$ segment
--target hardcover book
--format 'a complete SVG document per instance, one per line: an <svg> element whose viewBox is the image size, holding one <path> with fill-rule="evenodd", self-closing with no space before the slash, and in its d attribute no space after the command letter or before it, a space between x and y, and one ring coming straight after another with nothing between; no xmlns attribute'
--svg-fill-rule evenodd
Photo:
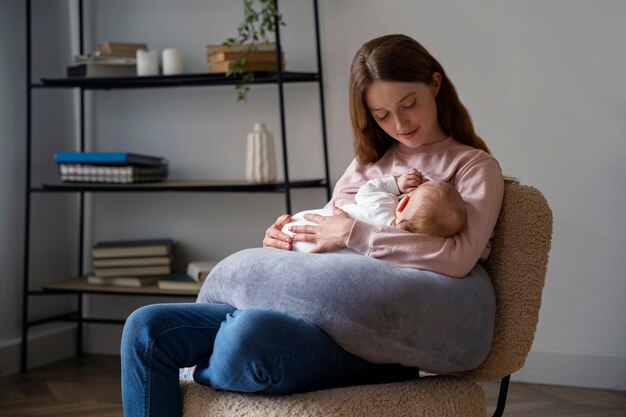
<svg viewBox="0 0 626 417"><path fill-rule="evenodd" d="M249 44L238 44L229 46L221 44L206 45L206 51L207 55L222 52L241 52L247 48L248 48ZM276 49L276 43L256 43L252 52L275 51Z"/></svg>
<svg viewBox="0 0 626 417"><path fill-rule="evenodd" d="M87 151L83 152L63 151L55 152L54 159L57 164L79 164L112 165L136 165L159 166L166 164L167 160L162 157L126 152L109 152Z"/></svg>
<svg viewBox="0 0 626 417"><path fill-rule="evenodd" d="M187 275L197 282L201 282L205 280L205 279L213 268L217 265L218 261L195 261L188 264L187 271Z"/></svg>
<svg viewBox="0 0 626 417"><path fill-rule="evenodd" d="M100 277L91 275L87 277L86 281L88 284L101 285L113 286L132 287L140 287L153 286L157 283L157 278L151 277Z"/></svg>
<svg viewBox="0 0 626 417"><path fill-rule="evenodd" d="M94 275L98 277L133 277L150 276L170 274L171 272L171 265L158 265L154 266L144 266L122 267L114 267L100 268L98 267L94 268Z"/></svg>
<svg viewBox="0 0 626 417"><path fill-rule="evenodd" d="M157 182L166 181L168 174L168 165L152 166L112 165L76 164L59 163L58 165L61 181L68 182L116 183L123 184L149 182Z"/></svg>
<svg viewBox="0 0 626 417"><path fill-rule="evenodd" d="M194 280L193 278L187 275L181 274L174 274L164 277L158 278L157 285L159 289L168 290L188 290L199 291L202 285L202 283Z"/></svg>
<svg viewBox="0 0 626 417"><path fill-rule="evenodd" d="M250 61L245 65L244 70L252 72L256 71L271 72L275 72L277 68L275 61ZM225 61L209 65L208 70L209 73L226 73L232 71L236 69L237 62L233 61ZM285 62L284 59L281 63L281 69L284 70Z"/></svg>
<svg viewBox="0 0 626 417"><path fill-rule="evenodd" d="M144 240L112 241L99 242L92 247L92 254L93 258L112 258L152 256L166 256L172 254L173 242L171 239L148 239Z"/></svg>
<svg viewBox="0 0 626 417"><path fill-rule="evenodd" d="M96 268L119 267L138 266L148 266L167 265L171 265L173 260L173 255L168 256L153 256L143 257L121 258L97 258L93 260L93 266Z"/></svg>
<svg viewBox="0 0 626 417"><path fill-rule="evenodd" d="M136 65L137 61L135 56L130 57L128 56L102 55L98 53L92 54L87 53L82 55L75 55L72 62L74 64L102 63L109 64L119 64Z"/></svg>
<svg viewBox="0 0 626 417"><path fill-rule="evenodd" d="M223 51L224 52L219 52L208 55L208 61L210 64L214 64L222 62L233 61L239 61L243 56L243 52ZM248 62L265 62L276 63L276 51L263 51L253 52L255 51L248 53L247 58ZM281 57L284 61L284 51L281 55Z"/></svg>
<svg viewBox="0 0 626 417"><path fill-rule="evenodd" d="M98 44L98 50L99 54L104 55L109 55L124 56L135 57L137 49L141 49L148 50L148 47L146 43L113 42L105 41Z"/></svg>
<svg viewBox="0 0 626 417"><path fill-rule="evenodd" d="M93 62L89 63L80 63L75 65L71 65L66 68L67 76L70 77L133 77L137 75L137 68L135 64L123 64L99 62Z"/></svg>

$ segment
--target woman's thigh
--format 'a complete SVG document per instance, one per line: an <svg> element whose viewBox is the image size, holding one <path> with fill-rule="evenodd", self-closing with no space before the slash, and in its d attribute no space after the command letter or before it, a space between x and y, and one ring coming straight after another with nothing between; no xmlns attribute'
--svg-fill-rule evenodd
<svg viewBox="0 0 626 417"><path fill-rule="evenodd" d="M193 365L212 353L216 334L221 324L229 313L233 312L235 308L226 304L170 303L149 305L139 308L130 315L125 324L122 339L122 355L138 355L147 358L153 355L155 350L166 352L168 357L176 366L184 367Z"/></svg>

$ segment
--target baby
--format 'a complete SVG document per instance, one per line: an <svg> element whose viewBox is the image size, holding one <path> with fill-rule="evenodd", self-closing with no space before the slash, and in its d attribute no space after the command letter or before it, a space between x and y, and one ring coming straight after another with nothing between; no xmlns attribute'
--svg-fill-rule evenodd
<svg viewBox="0 0 626 417"><path fill-rule="evenodd" d="M421 174L416 169L411 169L396 177L390 176L371 180L360 187L355 197L356 204L350 204L339 207L354 219L376 225L385 225L398 227L411 232L443 237L449 237L455 235L466 225L467 219L464 201L456 189L449 183L434 180L423 181ZM304 219L305 214L312 213L327 216L332 215L332 209L319 209L299 212L292 217L292 221L284 226L282 232L293 235L289 228L295 225L308 225L315 224ZM315 244L307 242L294 242L293 249L300 252L310 252ZM356 253L350 249L341 251Z"/></svg>

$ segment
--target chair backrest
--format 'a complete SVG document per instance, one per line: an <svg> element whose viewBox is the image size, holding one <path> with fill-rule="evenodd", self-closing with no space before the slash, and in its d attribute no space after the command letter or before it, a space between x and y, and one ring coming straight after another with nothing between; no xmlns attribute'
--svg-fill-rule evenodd
<svg viewBox="0 0 626 417"><path fill-rule="evenodd" d="M496 296L496 313L493 343L486 360L478 367L461 375L477 381L498 380L518 370L523 366L534 339L537 325L552 236L552 212L544 196L537 189L514 182L506 182L503 203L492 241L492 251L484 265L492 280Z"/></svg>

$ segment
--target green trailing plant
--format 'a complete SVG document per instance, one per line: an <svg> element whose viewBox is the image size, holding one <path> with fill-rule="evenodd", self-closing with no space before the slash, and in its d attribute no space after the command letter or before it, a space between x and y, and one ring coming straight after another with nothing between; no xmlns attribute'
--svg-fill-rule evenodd
<svg viewBox="0 0 626 417"><path fill-rule="evenodd" d="M229 38L222 44L226 46L244 45L241 59L225 74L229 77L237 77L236 90L238 94L237 101L246 101L250 89L250 85L254 79L254 74L246 69L249 53L258 50L257 45L260 43L270 43L269 34L276 32L276 24L285 25L281 15L278 10L277 0L243 0L244 6L244 20L238 27L238 33L236 37Z"/></svg>

